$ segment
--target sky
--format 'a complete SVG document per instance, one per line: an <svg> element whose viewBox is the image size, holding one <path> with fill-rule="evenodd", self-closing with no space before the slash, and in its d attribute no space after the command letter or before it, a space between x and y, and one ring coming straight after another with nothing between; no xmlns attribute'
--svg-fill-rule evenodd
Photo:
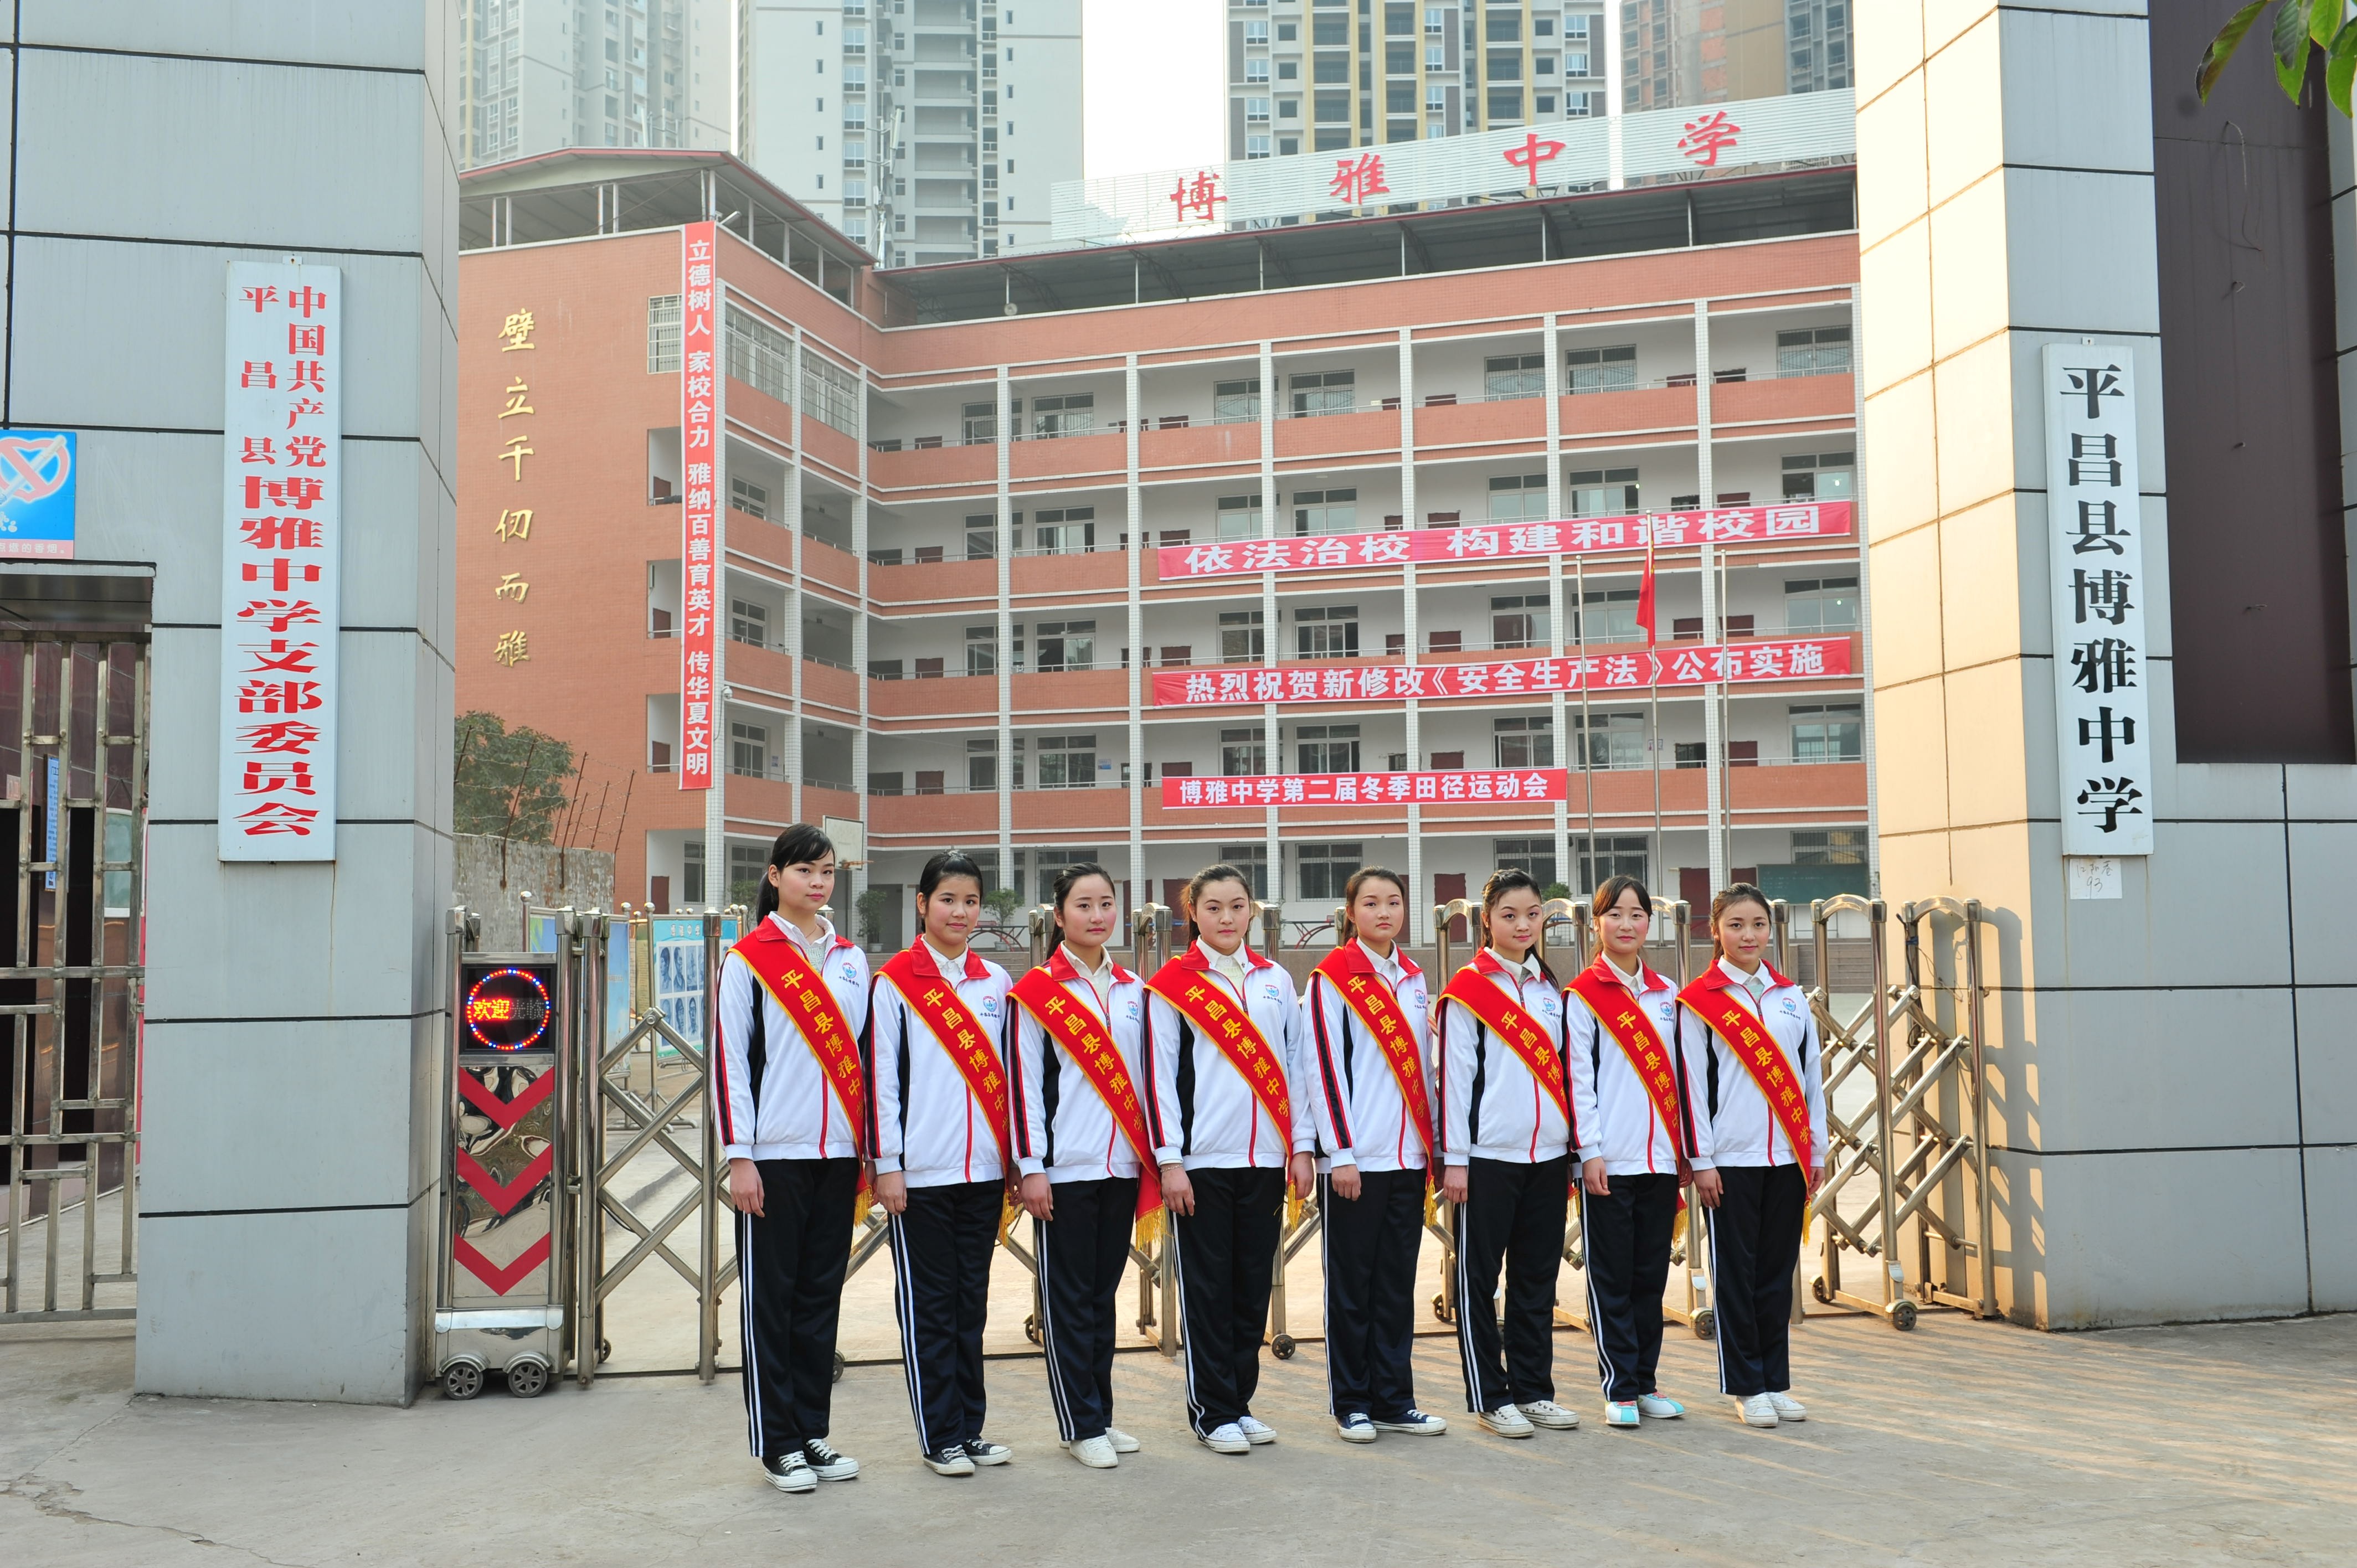
<svg viewBox="0 0 2357 1568"><path fill-rule="evenodd" d="M1224 54L1225 0L1082 0L1085 174L1090 178L1224 160L1222 121L1226 109Z"/></svg>

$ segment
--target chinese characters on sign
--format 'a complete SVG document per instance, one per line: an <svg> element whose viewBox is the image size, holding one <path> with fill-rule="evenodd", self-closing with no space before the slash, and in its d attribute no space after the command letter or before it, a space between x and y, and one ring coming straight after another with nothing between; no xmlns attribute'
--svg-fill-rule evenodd
<svg viewBox="0 0 2357 1568"><path fill-rule="evenodd" d="M1522 183L1527 187L1535 187L1543 182L1539 171L1544 164L1559 156L1565 151L1565 143L1559 140L1543 139L1534 132L1527 134L1523 144L1504 149L1501 154L1503 161L1521 172L1524 177Z"/></svg>
<svg viewBox="0 0 2357 1568"><path fill-rule="evenodd" d="M224 432L224 506L218 852L223 861L334 860L340 553L340 272L332 267L235 262L228 267Z"/></svg>
<svg viewBox="0 0 2357 1568"><path fill-rule="evenodd" d="M74 432L22 430L0 435L0 558L71 559L74 553L76 494L77 437Z"/></svg>
<svg viewBox="0 0 2357 1568"><path fill-rule="evenodd" d="M1676 144L1677 150L1698 167L1712 168L1717 166L1721 154L1738 147L1742 128L1730 120L1726 111L1717 110L1686 123Z"/></svg>
<svg viewBox="0 0 2357 1568"><path fill-rule="evenodd" d="M1193 220L1209 220L1217 217L1216 208L1228 199L1219 192L1220 175L1208 170L1196 171L1190 179L1182 175L1169 198L1176 209L1175 222L1181 225Z"/></svg>
<svg viewBox="0 0 2357 1568"><path fill-rule="evenodd" d="M502 393L502 405L499 413L500 446L496 461L512 465L510 485L523 484L524 459L534 455L524 427L508 425L508 420L534 414L530 388L521 371L515 371ZM507 312L497 334L501 354L534 350L535 317L530 309ZM530 659L528 633L513 627L497 633L491 656L495 663L511 670ZM502 505L492 532L502 543L529 542L533 510ZM503 573L492 592L495 598L523 604L530 585L519 572Z"/></svg>
<svg viewBox="0 0 2357 1568"><path fill-rule="evenodd" d="M1161 782L1162 806L1171 809L1231 806L1369 805L1416 802L1548 802L1567 800L1566 769L1500 769L1469 771L1295 774L1245 778L1167 778Z"/></svg>
<svg viewBox="0 0 2357 1568"><path fill-rule="evenodd" d="M2048 450L2050 544L2063 852L2067 857L2152 854L2151 756L2145 670L2147 585L2142 568L2134 364L2125 344L2049 344L2043 351Z"/></svg>
<svg viewBox="0 0 2357 1568"><path fill-rule="evenodd" d="M1388 193L1391 188L1385 180L1383 160L1382 155L1367 152L1353 157L1346 156L1337 160L1334 175L1329 186L1329 195L1349 206L1363 205L1374 196Z"/></svg>
<svg viewBox="0 0 2357 1568"><path fill-rule="evenodd" d="M1152 703L1157 707L1244 705L1275 703L1390 703L1408 700L1524 696L1558 692L1644 690L1651 687L1698 685L1709 681L1751 682L1847 675L1851 666L1848 637L1757 640L1716 648L1672 645L1650 650L1633 645L1562 657L1437 664L1157 670L1152 673Z"/></svg>
<svg viewBox="0 0 2357 1568"><path fill-rule="evenodd" d="M716 354L716 224L705 222L686 225L683 232L681 407L683 487L680 788L692 790L711 789L719 674L715 615L716 584L719 582L716 498L719 483L720 371Z"/></svg>
<svg viewBox="0 0 2357 1568"><path fill-rule="evenodd" d="M1158 547L1157 566L1160 580L1243 574L1394 565L1411 562L1432 564L1558 554L1585 554L1696 545L1764 543L1848 535L1852 528L1850 502L1803 502L1794 504L1549 521L1480 524L1365 533L1304 536Z"/></svg>

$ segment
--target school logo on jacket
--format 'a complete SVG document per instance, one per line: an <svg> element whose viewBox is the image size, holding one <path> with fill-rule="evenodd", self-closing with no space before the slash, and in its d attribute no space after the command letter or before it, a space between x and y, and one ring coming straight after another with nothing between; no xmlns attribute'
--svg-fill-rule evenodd
<svg viewBox="0 0 2357 1568"><path fill-rule="evenodd" d="M1800 1016L1800 1010L1798 1003L1794 998L1788 996L1781 1000L1781 1009L1787 1015L1796 1017Z"/></svg>
<svg viewBox="0 0 2357 1568"><path fill-rule="evenodd" d="M995 996L985 996L977 1004L977 1010L983 1016L993 1019L999 1018L1001 1010L999 1000Z"/></svg>
<svg viewBox="0 0 2357 1568"><path fill-rule="evenodd" d="M1530 1010L1538 1016L1553 1019L1560 1015L1560 1000L1553 996L1544 996L1536 1000L1532 1005Z"/></svg>
<svg viewBox="0 0 2357 1568"><path fill-rule="evenodd" d="M1125 1006L1125 1017L1129 1020L1134 1022L1141 1019L1141 1009L1140 1004L1137 1001L1134 1000L1127 1003Z"/></svg>
<svg viewBox="0 0 2357 1568"><path fill-rule="evenodd" d="M1663 1000L1657 1004L1657 1016L1662 1025L1666 1028L1674 1022L1674 998Z"/></svg>
<svg viewBox="0 0 2357 1568"><path fill-rule="evenodd" d="M1261 991L1262 1000L1271 1003L1281 1004L1285 998L1281 985L1273 981L1264 983Z"/></svg>
<svg viewBox="0 0 2357 1568"><path fill-rule="evenodd" d="M856 983L859 980L859 969L856 961L847 958L839 967L837 972L839 978L847 983Z"/></svg>

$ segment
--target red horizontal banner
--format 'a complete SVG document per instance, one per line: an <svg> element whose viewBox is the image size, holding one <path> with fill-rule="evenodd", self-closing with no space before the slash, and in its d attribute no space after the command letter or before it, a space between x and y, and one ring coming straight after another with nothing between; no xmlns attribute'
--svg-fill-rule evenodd
<svg viewBox="0 0 2357 1568"><path fill-rule="evenodd" d="M1713 681L1738 682L1802 679L1850 673L1850 644L1846 636L1763 640L1713 648L1676 645L1617 653L1444 664L1157 670L1151 678L1155 707L1251 705L1267 703L1380 703L1420 699L1523 696L1557 692L1631 690L1701 684Z"/></svg>
<svg viewBox="0 0 2357 1568"><path fill-rule="evenodd" d="M1163 581L1274 571L1282 572L1597 553L1700 545L1789 542L1851 534L1854 510L1850 502L1802 502L1780 506L1731 508L1560 521L1442 526L1374 532L1223 542L1159 547L1158 575Z"/></svg>
<svg viewBox="0 0 2357 1568"><path fill-rule="evenodd" d="M1165 778L1161 783L1163 807L1176 809L1236 806L1337 805L1465 801L1552 801L1567 800L1567 769L1535 769L1280 775L1247 778Z"/></svg>

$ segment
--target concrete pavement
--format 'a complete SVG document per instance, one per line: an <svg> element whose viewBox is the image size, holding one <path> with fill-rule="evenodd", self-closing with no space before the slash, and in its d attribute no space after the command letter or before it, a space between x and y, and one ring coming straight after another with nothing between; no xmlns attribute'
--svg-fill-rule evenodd
<svg viewBox="0 0 2357 1568"><path fill-rule="evenodd" d="M493 1391L468 1405L427 1394L411 1410L132 1397L130 1341L118 1325L0 1328L0 1563L51 1568L102 1564L730 1563L823 1560L831 1565L1142 1563L2347 1563L2357 1552L2357 1316L2051 1337L1933 1313L1911 1336L1858 1318L1813 1318L1796 1337L1796 1391L1813 1409L1807 1424L1760 1434L1737 1426L1714 1393L1710 1348L1672 1328L1663 1381L1693 1412L1631 1435L1602 1431L1585 1337L1557 1335L1557 1377L1584 1429L1506 1443L1464 1421L1452 1340L1418 1341L1418 1396L1455 1423L1448 1436L1344 1446L1323 1419L1322 1347L1267 1368L1258 1408L1284 1439L1244 1458L1212 1455L1185 1435L1179 1371L1151 1352L1120 1357L1116 1419L1146 1444L1114 1473L1088 1472L1058 1452L1039 1360L993 1362L994 1437L1017 1448L1014 1464L963 1481L937 1478L918 1466L898 1370L856 1367L838 1386L834 1439L866 1466L859 1480L791 1498L768 1489L744 1452L742 1403L735 1380L616 1379L522 1402Z"/></svg>

